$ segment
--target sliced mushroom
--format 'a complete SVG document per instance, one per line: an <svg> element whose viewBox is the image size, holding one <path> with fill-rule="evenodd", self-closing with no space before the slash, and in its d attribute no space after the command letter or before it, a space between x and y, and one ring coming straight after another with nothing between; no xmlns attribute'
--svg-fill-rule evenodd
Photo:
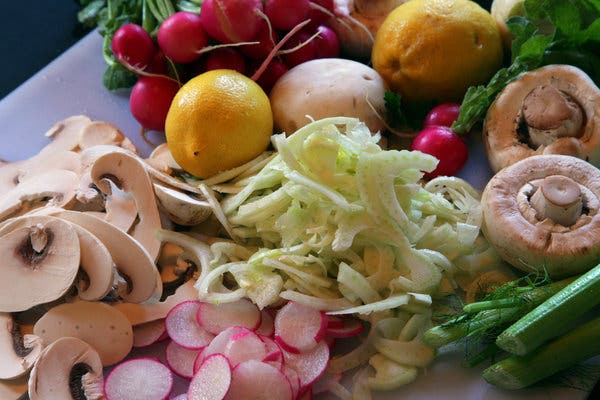
<svg viewBox="0 0 600 400"><path fill-rule="evenodd" d="M530 272L546 269L552 277L560 277L583 272L596 264L600 256L600 216L598 212L600 205L600 170L576 157L561 155L540 155L529 157L501 170L489 181L482 195L482 201L484 222L482 227L483 233L502 258L515 267Z"/></svg>
<svg viewBox="0 0 600 400"><path fill-rule="evenodd" d="M0 353L2 360L0 364L0 379L14 379L24 375L30 370L39 357L43 347L41 339L34 335L27 334L23 335L18 324L14 320L12 315L8 313L0 313Z"/></svg>
<svg viewBox="0 0 600 400"><path fill-rule="evenodd" d="M77 301L77 302L61 304L52 308L39 319L34 326L34 334L40 337L46 345L64 337L75 337L87 343L98 352L103 366L113 365L125 358L132 348L133 342L132 326L124 314L107 304L100 302Z"/></svg>
<svg viewBox="0 0 600 400"><path fill-rule="evenodd" d="M99 400L104 399L103 388L103 377L102 364L98 353L88 344L81 340L74 337L65 337L57 340L49 345L43 352L38 362L33 369L29 381L29 398L33 400L68 399Z"/></svg>
<svg viewBox="0 0 600 400"><path fill-rule="evenodd" d="M575 67L567 65L549 65L526 73L506 86L488 110L484 124L483 133L485 148L491 167L495 172L526 157L543 154L556 154L569 155L587 160L595 165L600 165L600 113L600 90L586 73Z"/></svg>
<svg viewBox="0 0 600 400"><path fill-rule="evenodd" d="M7 400L22 400L27 399L28 381L29 375L25 375L19 378L8 380L0 380L0 399Z"/></svg>
<svg viewBox="0 0 600 400"><path fill-rule="evenodd" d="M166 174L170 175L173 170L177 170L181 171L182 169L173 158L168 146L167 143L162 143L156 147L145 161L149 165L159 171Z"/></svg>
<svg viewBox="0 0 600 400"><path fill-rule="evenodd" d="M64 119L55 124L46 132L45 136L52 138L52 141L41 150L38 154L52 153L63 150L74 150L78 149L81 132L83 128L93 121L88 117L83 115L76 115Z"/></svg>
<svg viewBox="0 0 600 400"><path fill-rule="evenodd" d="M187 226L198 225L207 219L212 213L212 208L207 201L198 199L187 194L171 188L155 183L154 184L154 190L158 204L162 211L165 212L170 219L177 224Z"/></svg>
<svg viewBox="0 0 600 400"><path fill-rule="evenodd" d="M108 191L105 198L105 212L106 210L105 220L118 228L124 232L129 232L138 216L138 211L135 200L130 194L118 188L114 182L108 178L102 181L106 182Z"/></svg>
<svg viewBox="0 0 600 400"><path fill-rule="evenodd" d="M79 142L79 148L83 150L98 145L110 145L119 146L125 138L122 132L114 125L110 123L102 121L93 121L82 128L80 133Z"/></svg>
<svg viewBox="0 0 600 400"><path fill-rule="evenodd" d="M111 179L119 188L128 193L134 198L139 220L130 232L132 236L145 247L153 260L157 259L160 249L160 243L156 237L156 231L162 227L154 193L152 182L144 164L138 157L121 152L112 152L101 156L92 164L91 175L94 182L104 193L110 193L110 187L105 180L105 178Z"/></svg>
<svg viewBox="0 0 600 400"><path fill-rule="evenodd" d="M34 225L18 228L11 231L0 237L0 254L4 254L4 262L0 264L0 272L2 276L0 283L0 312L6 312L23 311L37 305L53 301L64 295L72 285L79 269L80 257L80 244L74 228L67 222L55 219Z"/></svg>

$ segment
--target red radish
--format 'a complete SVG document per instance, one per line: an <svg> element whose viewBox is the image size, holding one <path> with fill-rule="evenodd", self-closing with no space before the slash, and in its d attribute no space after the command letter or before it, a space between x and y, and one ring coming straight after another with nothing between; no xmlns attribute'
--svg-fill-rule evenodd
<svg viewBox="0 0 600 400"><path fill-rule="evenodd" d="M257 334L265 336L272 336L274 332L274 319L273 315L271 311L266 309L261 309L261 322L259 326L256 330Z"/></svg>
<svg viewBox="0 0 600 400"><path fill-rule="evenodd" d="M207 345L202 353L198 357L195 363L198 367L203 361L203 359L213 354L225 354L227 346L232 337L241 334L245 332L252 332L248 328L240 326L233 326L223 330L223 331L214 337L211 342Z"/></svg>
<svg viewBox="0 0 600 400"><path fill-rule="evenodd" d="M300 378L298 374L292 367L282 364L281 370L287 377L289 382L292 389L293 398L296 399L300 393L301 387L301 383Z"/></svg>
<svg viewBox="0 0 600 400"><path fill-rule="evenodd" d="M333 315L327 315L327 328L325 329L338 329L344 327L344 321L345 320L340 317Z"/></svg>
<svg viewBox="0 0 600 400"><path fill-rule="evenodd" d="M235 43L252 41L259 31L260 25L263 20L259 13L264 11L261 0L204 0L201 7L200 15L202 22L202 26L209 35L221 43Z"/></svg>
<svg viewBox="0 0 600 400"><path fill-rule="evenodd" d="M261 361L274 363L273 365L279 364L279 366L282 366L283 360L283 354L282 350L278 344L270 337L266 336L260 336L261 340L265 343L266 354Z"/></svg>
<svg viewBox="0 0 600 400"><path fill-rule="evenodd" d="M179 345L188 349L200 349L206 346L210 343L214 336L199 325L196 316L199 309L202 303L198 301L186 301L174 306L167 315L165 322L166 328L170 338Z"/></svg>
<svg viewBox="0 0 600 400"><path fill-rule="evenodd" d="M315 40L317 51L317 58L335 58L339 57L340 53L340 44L337 35L334 30L326 26L320 24L317 28L319 35Z"/></svg>
<svg viewBox="0 0 600 400"><path fill-rule="evenodd" d="M468 156L468 149L466 144L463 139L448 127L444 126L430 126L423 128L413 140L410 149L420 151L434 156L439 159L438 165L434 171L425 174L426 178L430 179L437 176L451 176L456 174L466 163Z"/></svg>
<svg viewBox="0 0 600 400"><path fill-rule="evenodd" d="M142 69L149 65L155 52L155 48L152 40L149 34L139 25L131 23L120 26L114 34L111 41L111 48L116 57L121 63Z"/></svg>
<svg viewBox="0 0 600 400"><path fill-rule="evenodd" d="M330 354L328 344L324 341L320 341L316 347L309 351L298 354L288 352L284 350L284 364L292 368L297 372L301 382L301 387L305 389L310 385L312 385L325 371L328 365Z"/></svg>
<svg viewBox="0 0 600 400"><path fill-rule="evenodd" d="M260 326L261 318L261 313L257 306L249 300L245 298L234 302L217 304L207 303L202 303L198 309L197 314L197 319L201 326L209 332L214 334L218 334L229 327L236 326L242 326L254 330Z"/></svg>
<svg viewBox="0 0 600 400"><path fill-rule="evenodd" d="M242 74L246 74L246 61L243 55L237 50L233 48L226 48L218 48L210 51L206 56L204 63L204 67L205 71L219 69L228 69L235 70Z"/></svg>
<svg viewBox="0 0 600 400"><path fill-rule="evenodd" d="M334 15L334 0L312 0L310 6L308 17L311 21L311 26L316 26L324 24ZM328 12L324 12L323 9L326 11Z"/></svg>
<svg viewBox="0 0 600 400"><path fill-rule="evenodd" d="M425 118L424 123L424 127L431 126L442 126L451 127L455 120L457 119L460 112L460 103L443 103L438 105L431 109Z"/></svg>
<svg viewBox="0 0 600 400"><path fill-rule="evenodd" d="M194 364L198 354L203 350L193 350L185 348L179 345L174 341L170 341L165 349L166 362L173 372L181 377L188 379L192 378L194 374Z"/></svg>
<svg viewBox="0 0 600 400"><path fill-rule="evenodd" d="M267 94L268 94L278 79L290 69L282 62L277 59L273 59L267 66L264 71L256 81ZM256 67L257 69L260 65L260 62Z"/></svg>
<svg viewBox="0 0 600 400"><path fill-rule="evenodd" d="M152 321L143 324L137 325L133 327L133 336L134 334L133 345L135 347L143 347L148 346L157 342L161 340L166 332L165 324L163 319Z"/></svg>
<svg viewBox="0 0 600 400"><path fill-rule="evenodd" d="M172 373L170 369L157 359L153 358L137 358L125 361L114 367L108 374L105 381L104 388L105 395L107 400L166 400L171 393L174 381Z"/></svg>
<svg viewBox="0 0 600 400"><path fill-rule="evenodd" d="M201 365L204 361L205 357L204 356L205 350L206 352L206 347L201 349L200 349L194 361L193 368L193 369L194 374L198 371Z"/></svg>
<svg viewBox="0 0 600 400"><path fill-rule="evenodd" d="M168 58L177 63L190 63L200 57L200 50L207 46L209 39L203 28L200 15L191 12L181 11L171 15L160 24L157 34L158 43L160 48Z"/></svg>
<svg viewBox="0 0 600 400"><path fill-rule="evenodd" d="M263 360L267 354L267 348L264 341L254 332L249 330L246 330L232 335L225 347L223 354L227 356L232 367L236 366L242 362L252 359L257 360Z"/></svg>
<svg viewBox="0 0 600 400"><path fill-rule="evenodd" d="M226 357L220 354L213 354L205 359L193 377L188 388L187 397L188 400L219 400L224 399L230 388L232 376L231 372L231 368Z"/></svg>
<svg viewBox="0 0 600 400"><path fill-rule="evenodd" d="M154 74L163 75L167 75L168 70L167 61L162 51L158 50L155 53L151 61L146 70L148 72Z"/></svg>
<svg viewBox="0 0 600 400"><path fill-rule="evenodd" d="M308 18L310 7L310 0L294 0L290 1L280 0L265 0L264 11L273 26L277 29L286 31L290 30L304 20Z"/></svg>
<svg viewBox="0 0 600 400"><path fill-rule="evenodd" d="M179 395L170 399L171 400L187 400L188 398L187 393L183 393Z"/></svg>
<svg viewBox="0 0 600 400"><path fill-rule="evenodd" d="M132 89L130 96L130 111L134 117L145 129L159 131L164 131L165 120L172 101L179 88L179 84L169 78L156 76L141 76Z"/></svg>
<svg viewBox="0 0 600 400"><path fill-rule="evenodd" d="M363 332L364 326L359 320L355 319L341 319L342 326L335 326L335 327L330 324L329 323L325 332L325 336L333 338L347 338L351 337L356 336Z"/></svg>
<svg viewBox="0 0 600 400"><path fill-rule="evenodd" d="M318 57L318 51L315 39L310 38L317 32L310 31L303 29L298 32L291 37L288 42L284 45L283 50L287 52L283 54L283 60L286 65L291 68L304 62L314 59Z"/></svg>
<svg viewBox="0 0 600 400"><path fill-rule="evenodd" d="M265 399L292 400L292 388L288 379L284 373L275 367L266 363L256 360L248 360L240 364L232 370L230 387L225 399L232 400L261 400Z"/></svg>
<svg viewBox="0 0 600 400"><path fill-rule="evenodd" d="M286 350L291 352L298 353L311 350L315 347L323 336L327 325L327 319L326 314L314 308L295 302L289 302L280 309L275 317L274 323L275 331L275 341Z"/></svg>
<svg viewBox="0 0 600 400"><path fill-rule="evenodd" d="M312 390L310 387L308 390L306 390L302 396L297 399L299 400L311 400L313 399L313 395Z"/></svg>
<svg viewBox="0 0 600 400"><path fill-rule="evenodd" d="M252 40L254 42L258 42L260 43L244 45L239 47L240 51L251 59L260 60L264 59L271 51L274 47L278 40L277 34L275 30L270 28L268 24L265 20L262 20L258 33Z"/></svg>

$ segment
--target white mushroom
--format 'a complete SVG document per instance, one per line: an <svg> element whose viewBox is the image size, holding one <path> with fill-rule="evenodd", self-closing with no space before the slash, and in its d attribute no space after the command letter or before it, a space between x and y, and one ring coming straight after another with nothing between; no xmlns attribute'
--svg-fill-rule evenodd
<svg viewBox="0 0 600 400"><path fill-rule="evenodd" d="M155 183L154 184L154 190L160 209L167 214L170 219L177 224L187 226L197 225L206 220L212 213L212 208L207 201L199 199L180 191Z"/></svg>
<svg viewBox="0 0 600 400"><path fill-rule="evenodd" d="M82 129L93 121L89 117L82 115L76 115L63 119L55 124L46 132L45 136L52 138L52 141L41 150L38 154L52 153L63 150L77 150L79 146L79 141Z"/></svg>
<svg viewBox="0 0 600 400"><path fill-rule="evenodd" d="M0 252L4 257L4 262L0 264L0 273L3 277L0 281L0 312L13 312L26 310L34 306L56 300L66 293L72 285L78 272L80 259L80 247L78 238L74 228L68 222L52 219L44 223L18 228L7 233L0 238Z"/></svg>
<svg viewBox="0 0 600 400"><path fill-rule="evenodd" d="M102 365L98 353L88 344L83 341L73 337L64 337L50 344L44 351L32 371L29 381L29 399L34 400L61 400L74 399L97 400L104 399L103 388L103 376Z"/></svg>
<svg viewBox="0 0 600 400"><path fill-rule="evenodd" d="M21 376L23 377L10 380L0 380L0 399L7 400L23 400L27 398L28 382L28 375Z"/></svg>
<svg viewBox="0 0 600 400"><path fill-rule="evenodd" d="M181 171L182 169L173 158L168 146L167 143L162 143L155 148L148 157L145 162L149 165L159 171L166 174L170 175L173 170L177 170Z"/></svg>
<svg viewBox="0 0 600 400"><path fill-rule="evenodd" d="M0 379L14 379L24 375L30 370L39 357L43 347L41 339L34 335L27 334L23 335L18 324L14 320L13 316L8 313L0 313L0 354L2 361L0 364Z"/></svg>
<svg viewBox="0 0 600 400"><path fill-rule="evenodd" d="M79 148L83 150L84 149L99 145L110 145L119 146L125 138L122 132L114 125L110 123L102 121L93 121L82 128L79 137Z"/></svg>
<svg viewBox="0 0 600 400"><path fill-rule="evenodd" d="M105 179L102 181L107 183L107 192L105 195L104 205L106 213L104 219L124 232L129 232L138 216L138 211L135 200L130 194L122 190L110 179Z"/></svg>
<svg viewBox="0 0 600 400"><path fill-rule="evenodd" d="M133 335L132 326L124 314L107 304L100 302L77 301L73 303L64 303L52 308L47 312L35 323L33 332L43 340L46 345L64 337L75 337L87 343L98 352L103 366L113 365L126 357L133 345Z"/></svg>

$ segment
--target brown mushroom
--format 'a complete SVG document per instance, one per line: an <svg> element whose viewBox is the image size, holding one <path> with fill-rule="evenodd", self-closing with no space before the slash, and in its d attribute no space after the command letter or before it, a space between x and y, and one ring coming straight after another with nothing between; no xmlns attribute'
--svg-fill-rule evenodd
<svg viewBox="0 0 600 400"><path fill-rule="evenodd" d="M543 154L558 154L569 155L584 159L595 165L600 165L600 115L597 110L600 106L600 90L585 72L573 66L565 65L549 65L526 73L506 86L488 110L483 129L484 144L491 167L495 172L528 156Z"/></svg>
<svg viewBox="0 0 600 400"><path fill-rule="evenodd" d="M19 378L8 380L0 380L0 399L7 400L22 400L27 398L28 382L29 376L25 375Z"/></svg>
<svg viewBox="0 0 600 400"><path fill-rule="evenodd" d="M205 200L200 199L181 191L162 185L154 183L154 190L159 207L167 216L171 220L177 224L187 226L197 225L206 220L212 213L212 206Z"/></svg>
<svg viewBox="0 0 600 400"><path fill-rule="evenodd" d="M552 277L560 277L580 273L590 268L598 262L600 252L600 170L579 158L563 155L539 155L529 157L501 170L489 181L482 195L483 221L482 232L503 259L515 267L529 272L546 270Z"/></svg>
<svg viewBox="0 0 600 400"><path fill-rule="evenodd" d="M73 399L99 400L104 399L103 388L103 375L102 366L99 355L90 345L79 339L72 337L64 337L50 344L43 352L39 360L33 368L28 385L30 400Z"/></svg>
<svg viewBox="0 0 600 400"><path fill-rule="evenodd" d="M0 379L14 379L24 375L30 370L39 357L43 347L41 339L35 335L27 334L23 335L18 325L11 314L7 313L0 313L0 353L2 361L0 364Z"/></svg>

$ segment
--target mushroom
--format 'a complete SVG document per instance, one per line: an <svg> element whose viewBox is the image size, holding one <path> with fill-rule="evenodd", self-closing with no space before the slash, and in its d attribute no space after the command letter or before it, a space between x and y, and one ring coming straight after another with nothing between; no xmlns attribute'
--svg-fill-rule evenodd
<svg viewBox="0 0 600 400"><path fill-rule="evenodd" d="M103 366L113 365L125 358L132 348L133 342L132 326L125 315L110 305L100 302L77 301L72 303L64 303L52 308L47 312L35 323L33 331L47 345L63 337L75 337L87 343L98 352Z"/></svg>
<svg viewBox="0 0 600 400"><path fill-rule="evenodd" d="M483 133L485 148L491 168L495 172L528 156L543 154L559 154L575 156L596 165L600 165L600 116L597 110L600 106L600 90L583 70L567 65L550 65L522 74L519 78L508 84L498 96L488 111L484 122Z"/></svg>
<svg viewBox="0 0 600 400"><path fill-rule="evenodd" d="M138 215L138 211L135 200L130 194L122 190L110 179L104 179L103 182L106 182L108 188L105 198L104 205L106 213L104 219L124 232L129 232L136 220Z"/></svg>
<svg viewBox="0 0 600 400"><path fill-rule="evenodd" d="M181 171L182 169L173 158L171 153L168 147L167 143L162 143L156 147L145 161L149 165L159 171L166 174L171 174L173 170L177 170Z"/></svg>
<svg viewBox="0 0 600 400"><path fill-rule="evenodd" d="M83 128L93 121L88 117L83 115L76 115L63 119L55 124L46 132L45 136L52 138L52 142L46 145L39 153L40 154L53 153L62 150L74 150L78 149L81 132Z"/></svg>
<svg viewBox="0 0 600 400"><path fill-rule="evenodd" d="M4 400L22 400L27 399L28 380L29 376L25 375L19 378L8 380L0 380L0 398Z"/></svg>
<svg viewBox="0 0 600 400"><path fill-rule="evenodd" d="M80 244L75 230L69 223L56 219L48 219L43 223L17 228L0 237L0 254L4 255L4 260L0 267L1 278L0 283L0 312L12 312L23 311L37 305L53 301L64 295L71 287L79 270L80 254Z"/></svg>
<svg viewBox="0 0 600 400"><path fill-rule="evenodd" d="M102 365L99 355L90 345L79 339L72 337L65 337L57 340L49 345L43 352L40 358L34 367L28 382L29 396L31 400L67 399L88 400L97 400L104 399L103 388L103 376Z"/></svg>
<svg viewBox="0 0 600 400"><path fill-rule="evenodd" d="M600 205L600 170L579 158L563 155L539 155L526 158L498 172L488 183L482 195L483 219L482 232L501 257L516 268L529 272L546 270L551 277L562 277L583 272L596 264L600 256L600 216L598 212Z"/></svg>
<svg viewBox="0 0 600 400"><path fill-rule="evenodd" d="M78 144L80 149L84 149L99 145L110 145L119 146L125 138L121 131L114 125L110 123L102 121L93 121L83 127L81 130Z"/></svg>
<svg viewBox="0 0 600 400"><path fill-rule="evenodd" d="M0 353L2 360L0 364L0 379L14 379L24 375L30 370L39 357L43 347L41 339L34 335L27 334L23 335L18 324L14 320L12 315L8 313L0 313Z"/></svg>
<svg viewBox="0 0 600 400"><path fill-rule="evenodd" d="M154 190L160 209L167 214L168 218L177 224L187 226L197 225L206 220L212 213L212 208L207 201L199 199L180 191L155 183L154 184Z"/></svg>

